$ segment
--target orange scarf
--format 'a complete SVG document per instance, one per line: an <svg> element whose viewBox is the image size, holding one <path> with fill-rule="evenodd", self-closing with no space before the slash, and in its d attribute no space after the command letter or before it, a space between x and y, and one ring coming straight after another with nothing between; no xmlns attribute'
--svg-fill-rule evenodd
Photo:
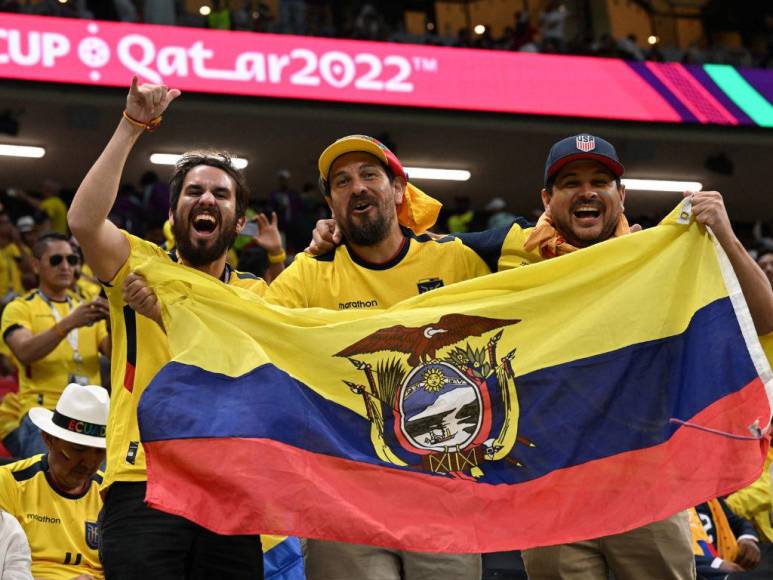
<svg viewBox="0 0 773 580"><path fill-rule="evenodd" d="M397 209L398 213L398 222L402 225L412 230L415 234L419 235L423 233L434 225L442 207L441 203L427 194L417 187L407 182L403 201Z"/></svg>
<svg viewBox="0 0 773 580"><path fill-rule="evenodd" d="M562 235L557 231L553 225L552 219L546 211L540 217L536 225L530 233L524 244L525 251L531 251L539 247L542 257L548 259L576 251L578 248L568 243ZM621 213L614 233L612 237L618 237L630 233L630 228L625 215Z"/></svg>
<svg viewBox="0 0 773 580"><path fill-rule="evenodd" d="M738 555L738 544L721 504L716 498L706 502L710 509L714 527L713 534L715 539L713 545L722 560L734 562ZM689 510L691 532L693 543L693 552L697 555L706 555L698 542L702 541L708 544L709 540L695 508Z"/></svg>

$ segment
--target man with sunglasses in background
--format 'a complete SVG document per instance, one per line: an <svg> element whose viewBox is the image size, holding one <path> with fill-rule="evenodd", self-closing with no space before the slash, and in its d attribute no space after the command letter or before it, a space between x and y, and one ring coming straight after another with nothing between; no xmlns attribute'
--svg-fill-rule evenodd
<svg viewBox="0 0 773 580"><path fill-rule="evenodd" d="M79 264L79 258L66 236L59 234L48 234L41 237L33 247L33 265L39 278L39 287L9 303L3 312L0 328L3 338L13 354L19 371L19 383L20 425L2 441L15 457L26 458L46 451L38 429L26 415L33 406L40 406L53 410L58 399L68 383L100 385L99 352L109 357L110 343L105 320L109 312L106 301L100 298L84 303L70 289L73 283L75 267Z"/></svg>

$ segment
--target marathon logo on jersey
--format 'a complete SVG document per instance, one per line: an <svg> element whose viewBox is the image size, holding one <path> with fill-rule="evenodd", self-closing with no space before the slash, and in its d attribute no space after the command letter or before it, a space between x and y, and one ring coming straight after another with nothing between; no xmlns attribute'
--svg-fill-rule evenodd
<svg viewBox="0 0 773 580"><path fill-rule="evenodd" d="M589 152L595 149L595 138L590 135L578 135L576 138L576 148L581 151L585 152Z"/></svg>
<svg viewBox="0 0 773 580"><path fill-rule="evenodd" d="M89 548L94 549L98 549L99 535L99 531L98 524L94 522L90 522L86 521L85 524L85 541Z"/></svg>
<svg viewBox="0 0 773 580"><path fill-rule="evenodd" d="M444 283L442 279L438 278L427 278L429 279L420 280L417 284L418 292L421 294L437 288L443 287Z"/></svg>
<svg viewBox="0 0 773 580"><path fill-rule="evenodd" d="M353 309L368 308L378 308L378 302L375 298L370 300L356 300L345 302L339 303L338 307L340 311L341 310Z"/></svg>

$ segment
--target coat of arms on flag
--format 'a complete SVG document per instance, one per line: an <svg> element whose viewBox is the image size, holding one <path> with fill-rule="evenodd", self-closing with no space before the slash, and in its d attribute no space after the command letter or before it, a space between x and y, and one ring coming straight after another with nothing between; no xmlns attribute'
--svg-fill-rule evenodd
<svg viewBox="0 0 773 580"><path fill-rule="evenodd" d="M446 314L435 323L413 328L400 325L378 330L334 355L346 357L367 380L362 384L348 380L343 381L353 392L362 396L372 428L372 438L376 452L384 461L428 472L448 474L454 477L481 477L483 461L504 460L516 465L521 463L509 455L516 440L533 446L523 437L516 437L518 406L512 362L515 355L515 348L499 358L496 347L505 332L501 330L479 345L469 340L520 322L516 319L497 319L459 314ZM384 352L376 361L365 361L361 355ZM400 354L408 354L404 362Z"/></svg>
<svg viewBox="0 0 773 580"><path fill-rule="evenodd" d="M581 151L585 152L589 152L595 149L595 140L593 136L589 135L578 135L576 138L576 148Z"/></svg>

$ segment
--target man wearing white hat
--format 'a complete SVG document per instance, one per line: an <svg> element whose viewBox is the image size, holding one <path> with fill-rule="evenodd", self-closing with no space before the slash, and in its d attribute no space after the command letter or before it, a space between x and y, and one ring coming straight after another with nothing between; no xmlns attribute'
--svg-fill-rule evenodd
<svg viewBox="0 0 773 580"><path fill-rule="evenodd" d="M40 407L31 408L29 418L39 429L48 452L0 468L0 508L15 516L27 534L32 554L32 573L35 578L90 579L103 579L102 568L98 554L98 536L97 518L103 503L97 490L102 478L98 470L105 457L105 431L109 408L109 393L100 386L71 384L66 387L53 411Z"/></svg>

